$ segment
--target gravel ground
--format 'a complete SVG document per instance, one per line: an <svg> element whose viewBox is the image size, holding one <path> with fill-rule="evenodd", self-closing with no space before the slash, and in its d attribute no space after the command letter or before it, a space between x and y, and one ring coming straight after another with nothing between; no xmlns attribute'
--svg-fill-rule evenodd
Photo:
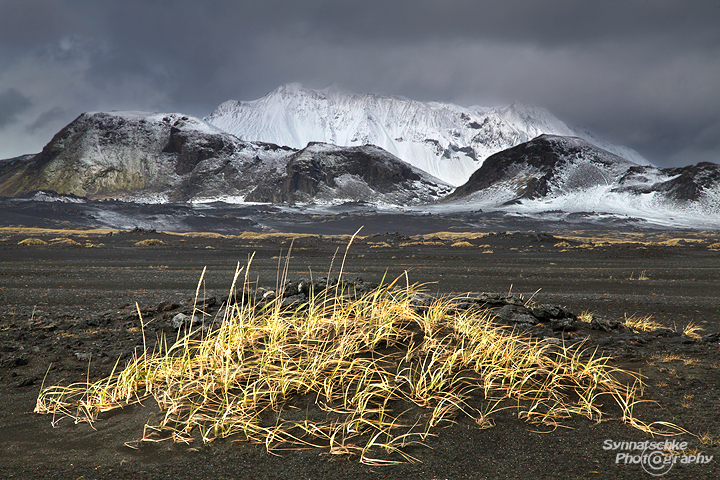
<svg viewBox="0 0 720 480"><path fill-rule="evenodd" d="M42 381L53 384L97 379L109 374L117 358L127 358L143 343L135 302L143 313L147 338L175 334L169 319L190 307L196 295L201 298L227 296L237 264L245 265L254 252L250 278L260 286L275 287L280 259L290 248L289 236L184 236L144 231L104 234L3 229L0 239L0 478L356 478L651 478L640 465L616 463L616 451L603 449L605 440L628 441L653 440L648 435L613 420L597 424L577 417L549 434L517 419L509 410L495 415L496 428L480 430L462 422L440 430L428 447L413 452L422 463L373 468L346 457L332 458L316 450L290 451L279 457L267 454L262 447L226 440L203 444L141 443L136 450L125 444L142 436L142 426L158 408L151 403L108 414L94 428L32 413ZM427 293L472 292L516 293L539 303L561 305L576 313L589 312L607 321L649 316L678 333L636 336L581 327L579 333L619 365L647 375L645 397L658 402L639 405L636 413L643 419L674 422L690 432L674 438L688 442L687 453L715 456L708 464L676 464L663 478L716 478L720 456L720 356L717 333L720 329L720 253L708 247L718 242L718 234L677 232L636 234L577 232L494 234L480 238L431 236L408 238L394 233L357 238L345 259L344 276L374 282L406 274L411 283L424 283ZM315 235L294 240L288 279L317 278L339 271L348 239ZM691 322L703 329L699 340L679 333ZM48 245L18 245L28 237L43 240ZM139 246L137 241L160 240L165 245Z"/></svg>

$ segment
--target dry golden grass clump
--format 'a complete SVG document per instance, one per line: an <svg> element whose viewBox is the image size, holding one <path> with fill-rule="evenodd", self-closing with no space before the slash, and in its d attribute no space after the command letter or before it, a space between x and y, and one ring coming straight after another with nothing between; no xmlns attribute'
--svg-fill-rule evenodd
<svg viewBox="0 0 720 480"><path fill-rule="evenodd" d="M655 331L660 329L667 328L665 326L656 321L652 320L652 316L637 317L634 315L629 316L631 317L626 317L624 321L625 325L630 328L637 331L644 332L648 332Z"/></svg>
<svg viewBox="0 0 720 480"><path fill-rule="evenodd" d="M710 245L709 244L708 249L713 250L719 250L720 252L720 243L714 243Z"/></svg>
<svg viewBox="0 0 720 480"><path fill-rule="evenodd" d="M43 245L48 245L48 243L47 242L43 240L38 238L30 237L18 242L18 245L28 246Z"/></svg>
<svg viewBox="0 0 720 480"><path fill-rule="evenodd" d="M697 340L701 338L701 332L705 330L693 322L689 322L683 329L682 334L690 338Z"/></svg>
<svg viewBox="0 0 720 480"><path fill-rule="evenodd" d="M400 247L425 246L443 246L446 244L441 241L437 240L423 240L419 241L410 241L404 242L399 244Z"/></svg>
<svg viewBox="0 0 720 480"><path fill-rule="evenodd" d="M457 247L462 248L473 247L473 246L470 242L464 241L460 241L451 244L452 247Z"/></svg>
<svg viewBox="0 0 720 480"><path fill-rule="evenodd" d="M61 237L63 238L56 238L51 240L52 245L57 245L75 247L80 247L84 246L80 243L71 238L65 237Z"/></svg>
<svg viewBox="0 0 720 480"><path fill-rule="evenodd" d="M163 246L167 245L167 243L159 239L153 239L155 238L151 239L148 239L136 242L134 246Z"/></svg>
<svg viewBox="0 0 720 480"><path fill-rule="evenodd" d="M491 323L486 310L458 308L459 296L422 304L418 285L401 287L398 280L359 297L336 286L313 296L303 305L283 309L281 299L263 305L244 300L228 309L220 327L211 331L180 334L174 344L136 355L124 368L97 382L41 388L35 412L68 415L79 421L94 422L101 413L154 397L163 412L154 424L146 425L142 440L157 441L164 439L186 442L199 437L205 442L231 435L265 445L270 453L286 448L324 447L330 454L355 454L362 463L380 465L417 460L405 451L408 445L421 444L440 426L455 423L461 416L472 420L479 429L493 427L493 413L504 408L515 409L522 419L554 428L570 415L580 415L595 421L608 417L619 419L641 430L659 433L659 428L674 427L662 422L644 424L633 415L633 407L638 403L642 385L637 375L609 365L609 358L555 344L534 341ZM246 295L235 295L235 284L243 269L238 269L229 297L247 299ZM248 285L247 269L243 289Z"/></svg>

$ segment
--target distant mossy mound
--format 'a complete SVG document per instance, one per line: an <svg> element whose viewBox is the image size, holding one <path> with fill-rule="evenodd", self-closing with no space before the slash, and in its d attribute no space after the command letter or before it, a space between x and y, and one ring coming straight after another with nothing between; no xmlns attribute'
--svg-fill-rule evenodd
<svg viewBox="0 0 720 480"><path fill-rule="evenodd" d="M167 243L159 239L148 239L140 241L139 241L134 244L137 246L165 246L168 244Z"/></svg>
<svg viewBox="0 0 720 480"><path fill-rule="evenodd" d="M34 238L30 237L32 238L27 238L19 242L18 241L18 245L25 245L29 246L38 245L47 245L49 244L45 241L41 239L37 238Z"/></svg>

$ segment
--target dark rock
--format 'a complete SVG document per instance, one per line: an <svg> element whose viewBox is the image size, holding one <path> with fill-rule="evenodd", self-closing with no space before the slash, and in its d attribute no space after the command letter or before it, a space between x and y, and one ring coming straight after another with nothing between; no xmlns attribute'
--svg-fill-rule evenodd
<svg viewBox="0 0 720 480"><path fill-rule="evenodd" d="M303 279L298 282L297 287L299 292L307 296L308 298L312 294L311 290L313 289L313 285L310 281L306 279Z"/></svg>
<svg viewBox="0 0 720 480"><path fill-rule="evenodd" d="M161 302L156 309L158 313L167 312L169 312L176 309L180 307L180 305L176 303L166 302Z"/></svg>
<svg viewBox="0 0 720 480"><path fill-rule="evenodd" d="M513 294L509 295L493 293L482 293L471 297L480 307L486 308L501 307L505 305L513 305L524 306L525 303L521 297Z"/></svg>
<svg viewBox="0 0 720 480"><path fill-rule="evenodd" d="M521 305L508 304L499 309L493 310L492 313L496 316L503 320L508 321L514 321L513 319L520 315L528 316L531 312L529 309Z"/></svg>
<svg viewBox="0 0 720 480"><path fill-rule="evenodd" d="M275 291L271 290L267 290L260 288L256 291L257 296L255 297L264 302L270 302L277 298L277 295Z"/></svg>
<svg viewBox="0 0 720 480"><path fill-rule="evenodd" d="M38 379L37 377L32 376L30 377L25 377L16 383L15 382L15 387L19 388L34 385L35 383Z"/></svg>
<svg viewBox="0 0 720 480"><path fill-rule="evenodd" d="M29 360L25 357L21 355L10 355L0 359L0 367L5 368L13 368L26 365L29 363Z"/></svg>
<svg viewBox="0 0 720 480"><path fill-rule="evenodd" d="M92 353L86 352L75 352L74 354L78 361L86 362L91 361L92 357Z"/></svg>
<svg viewBox="0 0 720 480"><path fill-rule="evenodd" d="M657 337L680 337L682 334L682 332L677 331L670 328L660 328L650 333L652 333Z"/></svg>
<svg viewBox="0 0 720 480"><path fill-rule="evenodd" d="M283 308L294 306L298 306L303 303L307 301L307 297L301 293L295 295L284 298L281 304Z"/></svg>
<svg viewBox="0 0 720 480"><path fill-rule="evenodd" d="M571 311L562 306L544 305L533 306L531 311L533 315L542 321L548 321L562 319L575 319L576 317Z"/></svg>
<svg viewBox="0 0 720 480"><path fill-rule="evenodd" d="M183 313L179 313L173 317L171 321L171 326L175 329L186 328L196 326L202 323L202 318L196 315L192 316L187 315Z"/></svg>
<svg viewBox="0 0 720 480"><path fill-rule="evenodd" d="M298 283L289 281L287 281L284 286L282 292L284 297L291 297L297 295L299 292Z"/></svg>
<svg viewBox="0 0 720 480"><path fill-rule="evenodd" d="M195 303L195 305L199 307L202 306L207 307L211 307L217 304L217 299L214 295L210 297L205 298L201 299L198 299Z"/></svg>
<svg viewBox="0 0 720 480"><path fill-rule="evenodd" d="M606 320L596 316L590 321L591 329L596 330L607 332L614 330L624 329L625 327L623 323L619 321L615 320Z"/></svg>
<svg viewBox="0 0 720 480"><path fill-rule="evenodd" d="M702 336L700 341L707 342L719 342L720 340L720 332L714 332Z"/></svg>
<svg viewBox="0 0 720 480"><path fill-rule="evenodd" d="M515 323L531 325L536 325L540 322L535 316L526 314L520 314L511 318L511 321Z"/></svg>
<svg viewBox="0 0 720 480"><path fill-rule="evenodd" d="M551 329L554 331L571 331L575 330L574 319L570 318L561 318L559 319L552 319L550 322Z"/></svg>

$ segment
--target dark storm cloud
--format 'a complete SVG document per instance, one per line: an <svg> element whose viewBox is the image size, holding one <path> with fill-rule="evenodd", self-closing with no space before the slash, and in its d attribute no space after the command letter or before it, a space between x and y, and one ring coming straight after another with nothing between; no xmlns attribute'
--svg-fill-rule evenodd
<svg viewBox="0 0 720 480"><path fill-rule="evenodd" d="M16 89L10 88L0 93L0 127L15 121L17 116L31 106L30 100Z"/></svg>
<svg viewBox="0 0 720 480"><path fill-rule="evenodd" d="M46 111L42 112L34 122L27 126L27 130L32 133L39 131L50 125L54 124L58 120L62 120L66 119L72 114L62 107L56 106Z"/></svg>
<svg viewBox="0 0 720 480"><path fill-rule="evenodd" d="M7 132L15 124L47 141L58 127L86 109L174 110L204 116L225 99L255 99L282 84L296 80L316 89L336 83L352 91L403 95L413 99L491 105L520 101L545 107L568 123L585 126L615 142L630 145L658 164L687 164L701 158L720 161L717 131L720 94L716 86L720 77L720 6L715 2L606 0L602 2L490 0L373 0L353 1L321 0L208 1L178 0L103 2L84 0L0 0L0 66L0 91L21 90L32 105L16 111L0 111Z"/></svg>
<svg viewBox="0 0 720 480"><path fill-rule="evenodd" d="M720 40L717 24L720 14L717 4L710 2L693 2L606 0L602 2L589 2L562 0L529 2L525 0L500 0L492 1L460 0L440 2L433 0L414 0L387 2L380 0L371 0L349 6L342 2L334 2L319 12L337 32L354 37L382 37L416 41L430 37L476 39L504 42L516 42L548 46L582 45L607 40L631 40L649 37L665 37L685 43L701 43ZM348 23L332 21L344 17L361 19Z"/></svg>

